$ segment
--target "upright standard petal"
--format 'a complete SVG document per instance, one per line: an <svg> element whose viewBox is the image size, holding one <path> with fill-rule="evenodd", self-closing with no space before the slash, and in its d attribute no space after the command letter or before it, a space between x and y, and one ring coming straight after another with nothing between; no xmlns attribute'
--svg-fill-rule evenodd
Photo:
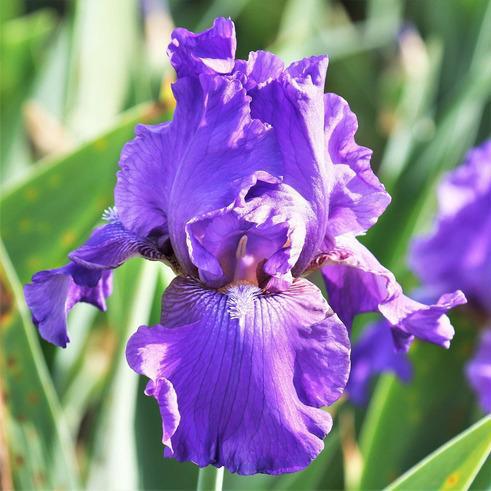
<svg viewBox="0 0 491 491"><path fill-rule="evenodd" d="M398 349L407 350L414 336L447 348L455 332L446 314L451 308L467 302L461 291L444 295L434 305L426 305L415 301L404 295L400 286L391 272L382 266L370 252L352 236L341 236L336 239L336 248L324 256L325 265L322 270L328 292L330 304L345 324L350 327L354 317L359 313L379 311L388 321L392 328L395 344Z"/></svg>
<svg viewBox="0 0 491 491"><path fill-rule="evenodd" d="M168 49L169 58L179 77L188 76L196 76L202 73L214 74L212 73L225 74L230 73L234 67L236 46L235 29L234 23L229 19L217 18L211 28L201 33L196 34L183 28L178 28L173 31Z"/></svg>
<svg viewBox="0 0 491 491"><path fill-rule="evenodd" d="M253 116L271 125L275 140L281 156L283 182L296 190L309 204L312 210L307 226L306 241L301 255L293 271L294 275L299 275L305 270L314 256L318 251L326 233L329 203L329 195L332 184L332 170L325 159L324 136L324 85L328 61L326 57L311 57L292 64L276 78L249 91L252 98L251 107Z"/></svg>
<svg viewBox="0 0 491 491"><path fill-rule="evenodd" d="M278 78L284 70L284 64L282 60L272 53L264 51L256 51L249 54L248 60L236 60L235 65L234 72L243 74L244 76L243 85L248 91L258 86L262 86Z"/></svg>
<svg viewBox="0 0 491 491"><path fill-rule="evenodd" d="M298 260L305 242L306 226L311 210L308 204L295 190L264 172L254 174L253 179L246 180L244 188L232 205L192 219L186 227L191 258L199 270L200 278L209 286L220 287L232 281L246 280L264 287L269 284L270 289L279 290L288 289L293 279L291 270Z"/></svg>
<svg viewBox="0 0 491 491"><path fill-rule="evenodd" d="M328 234L333 237L347 233L358 234L366 232L377 220L384 211L390 202L390 197L383 186L373 172L370 165L372 151L357 144L354 139L358 126L357 118L351 111L347 102L335 94L329 93L324 95L325 107L324 125L325 131L325 142L328 162L333 162L334 182L330 200Z"/></svg>
<svg viewBox="0 0 491 491"><path fill-rule="evenodd" d="M489 327L482 332L480 341L476 352L466 368L466 372L468 380L478 397L482 410L487 413L491 413L491 328Z"/></svg>
<svg viewBox="0 0 491 491"><path fill-rule="evenodd" d="M89 303L102 310L106 310L106 304L105 299L110 295L112 288L110 271L91 270L73 263L71 263L61 268L39 272L33 276L32 282L24 286L24 292L27 304L31 311L33 322L38 329L41 336L47 341L61 347L65 347L69 341L67 330L67 314L76 303L81 302Z"/></svg>
<svg viewBox="0 0 491 491"><path fill-rule="evenodd" d="M412 369L411 364L406 353L396 350L390 330L390 325L385 321L380 321L366 327L361 336L353 345L351 359L351 370L349 380L346 389L350 399L356 404L363 404L367 401L370 382L375 376L384 372L391 372L407 383L410 379L412 374Z"/></svg>
<svg viewBox="0 0 491 491"><path fill-rule="evenodd" d="M243 474L263 473L278 474L303 469L323 448L322 440L331 427L331 416L319 407L333 403L342 394L349 371L349 341L345 327L328 306L317 288L305 280L297 279L287 292L266 294L252 284L236 284L220 291L204 289L196 280L176 278L165 293L161 325L152 328L142 327L130 339L127 349L128 362L134 370L151 378L146 392L158 400L163 422L163 442L167 446L166 455L181 460L189 460L203 467L210 464Z"/></svg>
<svg viewBox="0 0 491 491"><path fill-rule="evenodd" d="M224 77L202 75L198 78L186 77L177 81L173 88L177 102L174 118L171 123L154 127L139 127L137 137L125 150L114 198L124 227L143 237L160 226L169 236L177 259L186 273L192 275L196 274L196 267L190 259L186 235L186 225L192 219L233 204L243 190L245 181L251 180L258 171L266 172L277 178L281 175L281 162L269 126L250 117L249 98L238 80Z"/></svg>

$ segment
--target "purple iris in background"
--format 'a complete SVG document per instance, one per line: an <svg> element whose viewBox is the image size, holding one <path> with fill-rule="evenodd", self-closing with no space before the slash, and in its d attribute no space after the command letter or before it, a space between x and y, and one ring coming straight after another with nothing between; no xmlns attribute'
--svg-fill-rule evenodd
<svg viewBox="0 0 491 491"><path fill-rule="evenodd" d="M473 358L467 366L467 376L471 385L479 398L484 411L491 412L491 139L470 151L462 165L445 177L439 186L438 201L439 209L434 229L428 236L415 241L410 258L412 268L422 280L425 296L434 296L448 289L461 288L469 300L470 307L479 313L478 317L483 319L480 343Z"/></svg>
<svg viewBox="0 0 491 491"><path fill-rule="evenodd" d="M421 279L423 286L417 294L424 298L434 298L446 291L461 288L469 300L469 307L477 313L474 318L483 320L480 341L473 359L468 363L466 371L469 381L479 398L484 411L491 412L491 139L469 152L463 164L444 178L439 186L438 199L439 211L433 231L426 237L414 240L410 256L411 267ZM354 403L366 402L369 382L374 375L384 372L392 372L405 382L411 378L410 362L404 353L394 351L387 339L386 329L390 324L385 320L366 327L359 340L354 346L351 354L352 366L347 390Z"/></svg>
<svg viewBox="0 0 491 491"><path fill-rule="evenodd" d="M405 297L395 279L355 238L372 226L391 200L370 168L371 151L354 143L357 121L345 100L334 94L323 94L328 60L322 56L303 59L286 67L273 53L253 51L247 60L235 60L236 39L233 21L219 18L209 30L199 34L176 28L167 52L178 75L173 90L177 104L173 120L156 126L137 126L136 137L123 148L115 193L115 208L106 213L107 224L95 230L87 242L69 255L71 263L61 268L36 274L24 293L41 336L62 347L67 344L66 314L77 301L86 301L104 310L104 299L110 292L110 271L134 255L171 264L177 275L164 294L161 323L154 327L141 326L128 342L126 359L134 370L149 377L146 394L155 398L161 411L165 455L205 466L210 464L243 474L293 472L304 468L323 449L323 438L331 430L332 418L322 407L334 403L344 391L350 368L349 332L353 317L360 312L379 311L390 321L390 331L397 347L405 350L415 336L447 347L454 332L444 312L464 300L461 292L443 296L431 307ZM321 266L326 280L330 306L317 287L302 277Z"/></svg>

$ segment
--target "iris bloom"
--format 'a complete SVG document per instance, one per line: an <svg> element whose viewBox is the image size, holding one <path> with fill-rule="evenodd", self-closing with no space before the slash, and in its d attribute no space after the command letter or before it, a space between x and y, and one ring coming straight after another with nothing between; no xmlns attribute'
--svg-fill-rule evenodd
<svg viewBox="0 0 491 491"><path fill-rule="evenodd" d="M467 365L466 372L469 382L479 398L484 411L491 412L491 139L469 152L463 164L444 178L439 186L438 199L439 211L433 231L426 237L414 240L410 256L411 267L421 279L423 286L418 294L425 298L434 298L443 292L461 287L469 301L469 307L475 311L474 319L482 319L484 328L480 336L480 342L472 359ZM354 403L365 403L369 380L376 374L389 371L394 373L402 380L409 381L412 367L404 353L396 353L387 341L384 331L390 324L385 320L367 327L352 352L352 370L347 388Z"/></svg>
<svg viewBox="0 0 491 491"><path fill-rule="evenodd" d="M470 383L479 397L483 410L491 413L491 140L489 140L469 152L463 164L447 175L440 185L438 197L439 210L435 226L430 235L415 241L411 256L411 265L422 281L427 296L433 296L446 289L461 288L469 299L470 306L476 310L484 321L480 344L474 357L467 366L467 375Z"/></svg>
<svg viewBox="0 0 491 491"><path fill-rule="evenodd" d="M252 52L247 60L235 60L236 39L233 22L219 17L210 30L197 34L176 28L167 53L178 75L173 90L177 105L173 120L154 126L137 126L136 137L123 148L115 193L115 208L105 215L108 223L95 231L86 244L71 253L69 266L36 274L24 293L42 337L63 347L67 344L66 313L77 301L87 301L104 310L104 299L110 292L110 271L134 255L171 264L177 275L163 296L163 312L159 326L140 327L127 344L127 360L134 370L149 377L146 394L155 398L161 411L165 455L205 466L210 464L243 474L292 472L304 468L323 449L323 438L331 430L332 418L322 407L334 403L343 393L350 367L349 326L355 313L377 309L390 319L396 344L406 347L415 336L446 345L453 333L444 311L462 299L460 294L444 297L433 306L424 306L405 297L395 279L355 238L374 224L389 202L389 197L369 166L371 151L354 143L357 121L345 100L334 94L323 94L328 60L323 56L307 58L287 66L271 52ZM331 306L303 275L322 266L329 289Z"/></svg>

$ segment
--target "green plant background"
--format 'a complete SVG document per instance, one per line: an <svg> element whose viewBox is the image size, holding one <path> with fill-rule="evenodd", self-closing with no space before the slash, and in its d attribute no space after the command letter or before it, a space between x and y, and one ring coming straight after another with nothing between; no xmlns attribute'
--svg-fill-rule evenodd
<svg viewBox="0 0 491 491"><path fill-rule="evenodd" d="M151 122L171 118L173 106L169 85L173 76L164 51L174 24L196 30L207 28L217 15L230 16L236 21L239 57L245 58L250 50L269 49L289 61L309 55L328 53L330 60L326 89L346 97L359 119L358 142L373 149L373 166L393 197L390 208L364 239L383 263L394 271L408 291L417 285L404 260L412 235L429 228L435 208L436 185L443 172L456 166L470 147L491 135L491 2L487 0L206 0L139 1L135 0L4 0L0 8L1 185L0 304L0 487L20 489L163 489L195 489L197 467L162 459L161 430L157 406L143 395L144 381L131 372L124 360L125 340L139 324L158 321L161 295L173 275L165 266L133 260L116 271L114 292L105 315L81 304L75 308L68 319L72 341L66 350L55 349L39 339L23 300L22 286L37 270L64 265L66 254L86 237L111 201L119 152L138 122ZM414 380L406 386L389 375L379 376L367 408L357 408L344 399L329 409L335 416L335 426L321 455L307 470L293 475L243 477L225 474L225 490L272 490L399 489L491 489L491 419L483 419L462 372L474 348L477 327L462 311L452 315L458 331L450 351L416 343L410 354L415 367ZM356 327L355 336L369 319L361 318Z"/></svg>

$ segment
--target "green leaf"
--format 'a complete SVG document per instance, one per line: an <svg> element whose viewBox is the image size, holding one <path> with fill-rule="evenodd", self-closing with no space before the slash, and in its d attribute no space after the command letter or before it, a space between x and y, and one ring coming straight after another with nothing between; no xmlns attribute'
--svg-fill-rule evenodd
<svg viewBox="0 0 491 491"><path fill-rule="evenodd" d="M116 127L92 141L83 145L72 153L39 163L22 181L7 190L0 204L2 215L0 230L7 250L22 283L28 281L31 275L38 270L59 266L66 262L66 254L78 244L85 239L105 208L112 203L112 196L119 155L124 143L133 137L135 125L140 122L152 122L162 115L161 108L153 104L145 104L125 113Z"/></svg>
<svg viewBox="0 0 491 491"><path fill-rule="evenodd" d="M153 397L146 396L144 392L148 379L142 375L139 379L137 392L136 411L134 421L134 427L136 438L136 452L139 475L138 489L159 490L186 490L195 488L198 477L198 467L190 462L179 462L173 459L163 457L164 448L162 442L162 422L158 405ZM151 326L158 323L161 317L162 301L161 296L170 280L167 270L163 269L163 274L159 275L159 282L157 286L150 321Z"/></svg>
<svg viewBox="0 0 491 491"><path fill-rule="evenodd" d="M1 103L0 120L0 125L2 129L2 141L0 147L0 172L2 176L2 186L11 179L20 175L29 161L26 149L27 144L22 125L22 106L30 91L35 75L39 68L46 42L56 25L55 18L51 11L42 9L32 14L7 21L2 27L2 32L0 38L0 56L2 67L0 74L0 99Z"/></svg>
<svg viewBox="0 0 491 491"><path fill-rule="evenodd" d="M400 490L430 489L461 490L467 490L483 464L491 452L491 415L489 415L444 445L419 463L386 489L393 491Z"/></svg>
<svg viewBox="0 0 491 491"><path fill-rule="evenodd" d="M140 377L137 397L135 421L136 446L139 471L139 489L156 490L185 490L194 489L198 476L198 467L190 462L179 462L173 459L163 457L163 449L161 428L162 422L158 406L154 398L145 396L144 392L147 381L144 377ZM232 489L226 485L224 489ZM250 476L253 481L255 476Z"/></svg>
<svg viewBox="0 0 491 491"><path fill-rule="evenodd" d="M2 485L13 485L13 489L73 489L78 487L78 471L75 461L74 447L66 427L62 413L39 346L37 337L24 304L22 292L11 263L2 244L0 242L0 279L2 294L2 302L0 338L1 351L0 356L1 389L3 393L0 399L0 419L5 418L5 447L10 465L10 473L3 467Z"/></svg>
<svg viewBox="0 0 491 491"><path fill-rule="evenodd" d="M478 474L472 483L470 489L478 491L487 491L491 490L491 459L488 459L483 465L480 470Z"/></svg>
<svg viewBox="0 0 491 491"><path fill-rule="evenodd" d="M379 381L362 428L360 443L364 464L360 485L360 489L379 489L387 485L422 458L466 427L471 420L472 406L469 402L472 398L464 373L464 365L471 351L475 328L458 329L451 350L447 351L435 345L417 343L410 352L410 358L414 368L413 380L407 385L390 375L383 376Z"/></svg>
<svg viewBox="0 0 491 491"><path fill-rule="evenodd" d="M91 489L138 489L138 471L135 439L137 435L131 430L134 426L135 407L138 384L138 375L133 372L127 364L124 352L128 337L139 326L148 322L155 290L157 275L162 265L151 262L140 264L129 264L117 271L115 286L116 295L109 306L108 313L112 317L111 324L117 332L112 333L117 342L112 364L101 399L102 404L98 411L98 416L93 426L95 438L93 447L88 458L89 463L87 487ZM156 427L154 431L159 432L161 427Z"/></svg>
<svg viewBox="0 0 491 491"><path fill-rule="evenodd" d="M68 128L81 140L93 137L114 124L115 118L123 108L128 96L138 41L140 19L138 13L138 4L136 0L86 0L76 3L73 34L72 67L68 93Z"/></svg>
<svg viewBox="0 0 491 491"><path fill-rule="evenodd" d="M428 212L432 210L435 193L435 187L443 171L453 168L461 161L466 151L472 146L479 128L485 106L491 96L491 59L488 57L470 71L461 75L456 88L442 110L441 115L436 122L435 133L423 147L415 159L414 155L400 176L394 188L393 201L372 232L368 236L368 246L385 265L390 267L396 274L405 269L405 262L400 259L406 256L409 241L414 234L429 217ZM394 237L391 247L387 247L387 236ZM484 22L482 28L487 28Z"/></svg>
<svg viewBox="0 0 491 491"><path fill-rule="evenodd" d="M411 33L407 39L402 41L401 45L402 49L407 51L411 50L412 56L408 61L408 54L406 53L404 76L404 83L400 100L394 112L396 123L386 143L383 156L378 173L379 177L390 193L394 184L401 173L409 163L409 158L414 148L431 127L430 119L435 95L438 76L440 72L443 48L441 44L435 40L426 44L415 33ZM418 61L415 66L409 68L409 64L414 62L415 56Z"/></svg>

